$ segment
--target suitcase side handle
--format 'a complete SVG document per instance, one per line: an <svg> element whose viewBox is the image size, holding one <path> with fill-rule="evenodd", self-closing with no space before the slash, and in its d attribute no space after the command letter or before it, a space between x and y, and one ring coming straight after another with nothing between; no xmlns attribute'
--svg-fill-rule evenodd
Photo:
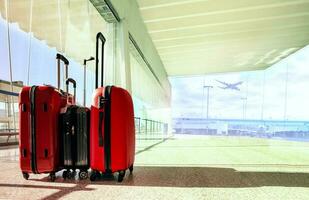
<svg viewBox="0 0 309 200"><path fill-rule="evenodd" d="M102 129L105 112L105 108L106 102L107 101L104 97L100 96L99 98L98 96L99 106L99 131L98 129L99 147L100 147L104 146L103 137L103 131Z"/></svg>
<svg viewBox="0 0 309 200"><path fill-rule="evenodd" d="M57 87L59 91L60 89L60 68L61 62L60 64L61 60L64 64L65 70L64 69L65 73L65 79L68 79L68 70L69 62L67 58L61 54L57 53L56 55L57 65Z"/></svg>
<svg viewBox="0 0 309 200"><path fill-rule="evenodd" d="M102 126L102 122L104 118L104 114L103 111L99 111L99 128L98 132L99 136L98 134L99 142L99 147L103 147L103 135Z"/></svg>
<svg viewBox="0 0 309 200"><path fill-rule="evenodd" d="M96 72L95 81L95 88L98 88L98 76L99 70L98 72L99 58L99 44L100 40L102 42L101 53L101 87L103 87L104 68L104 47L106 40L104 36L101 32L98 32L96 36L96 62L95 67L96 65L96 69L95 74Z"/></svg>
<svg viewBox="0 0 309 200"><path fill-rule="evenodd" d="M74 94L73 99L75 104L76 98L76 81L74 79L70 78L69 78L67 79L66 80L66 92L69 93L69 84L72 83L73 85L74 90Z"/></svg>

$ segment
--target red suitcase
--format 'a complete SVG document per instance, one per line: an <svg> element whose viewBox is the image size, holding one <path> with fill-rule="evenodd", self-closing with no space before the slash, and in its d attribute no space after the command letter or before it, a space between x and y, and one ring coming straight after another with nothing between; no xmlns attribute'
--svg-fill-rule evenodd
<svg viewBox="0 0 309 200"><path fill-rule="evenodd" d="M119 172L118 181L121 182L125 176L125 172L128 168L132 173L133 169L135 151L135 136L134 115L132 98L126 90L115 86L109 86L103 87L103 57L104 51L103 51L105 39L102 33L98 33L96 40L96 89L93 96L94 97L91 109L90 138L90 166L92 170L90 177L91 182L95 180L103 174L111 174L115 172ZM98 62L99 64L98 56L99 40L102 40L102 58L101 62L102 66L101 71L101 87L98 87Z"/></svg>
<svg viewBox="0 0 309 200"><path fill-rule="evenodd" d="M59 168L59 141L58 119L61 109L65 107L68 103L69 95L60 90L60 59L65 63L66 70L66 77L67 75L67 69L69 62L64 56L57 54L58 66L58 89L51 86L31 86L33 87L26 86L22 88L19 97L19 116L20 124L19 122L20 129L19 138L20 160L20 167L25 179L29 179L29 173L39 174L40 173L50 173L50 180L55 181L55 173Z"/></svg>

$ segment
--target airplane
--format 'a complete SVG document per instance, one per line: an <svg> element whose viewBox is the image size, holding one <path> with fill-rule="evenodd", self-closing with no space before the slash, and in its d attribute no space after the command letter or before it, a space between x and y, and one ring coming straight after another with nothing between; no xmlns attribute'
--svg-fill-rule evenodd
<svg viewBox="0 0 309 200"><path fill-rule="evenodd" d="M216 81L224 85L223 87L218 86L219 88L224 89L228 89L240 91L240 90L237 86L242 84L243 82L241 81L236 83L232 83L232 84L224 82L217 80Z"/></svg>

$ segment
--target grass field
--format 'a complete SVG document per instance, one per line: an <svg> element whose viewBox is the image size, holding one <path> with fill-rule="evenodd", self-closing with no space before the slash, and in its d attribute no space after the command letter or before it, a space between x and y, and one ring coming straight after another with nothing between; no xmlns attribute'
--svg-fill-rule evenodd
<svg viewBox="0 0 309 200"><path fill-rule="evenodd" d="M265 171L272 170L294 172L309 172L309 142L299 142L247 137L221 136L203 136L181 135L177 135L173 138L169 139L164 142L154 146L141 154L137 154L136 161L138 165L151 166L193 166L202 167L204 166L231 167L244 170Z"/></svg>

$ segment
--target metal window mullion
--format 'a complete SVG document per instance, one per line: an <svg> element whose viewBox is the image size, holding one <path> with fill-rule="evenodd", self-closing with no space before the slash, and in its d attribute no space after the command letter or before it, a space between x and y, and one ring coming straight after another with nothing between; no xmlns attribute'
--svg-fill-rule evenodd
<svg viewBox="0 0 309 200"><path fill-rule="evenodd" d="M9 65L10 82L11 93L12 91L13 93L13 88L12 67L11 51L10 30L9 24L10 26L9 19L8 4L8 0L5 1L6 12L7 28L7 32L8 48ZM16 131L16 122L15 117L14 100L12 95L11 97L12 106L13 114L13 120L14 128Z"/></svg>

